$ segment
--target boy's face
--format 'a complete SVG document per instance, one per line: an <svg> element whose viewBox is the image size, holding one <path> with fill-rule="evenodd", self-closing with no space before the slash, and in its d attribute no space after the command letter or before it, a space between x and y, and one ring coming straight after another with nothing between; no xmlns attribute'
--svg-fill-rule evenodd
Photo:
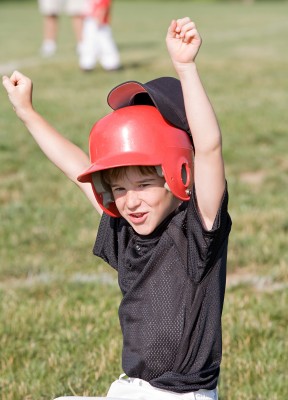
<svg viewBox="0 0 288 400"><path fill-rule="evenodd" d="M162 221L173 211L177 208L181 201L164 187L165 180L155 172L148 175L144 175L135 167L128 167L124 176L111 182L111 187L116 206L120 214L133 228L139 235L147 235L153 232Z"/></svg>

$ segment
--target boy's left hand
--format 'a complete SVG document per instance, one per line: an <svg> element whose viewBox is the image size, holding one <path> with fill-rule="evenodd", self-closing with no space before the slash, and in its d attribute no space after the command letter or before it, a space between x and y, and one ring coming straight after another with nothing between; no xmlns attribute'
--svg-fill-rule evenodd
<svg viewBox="0 0 288 400"><path fill-rule="evenodd" d="M189 64L193 63L196 57L198 52L201 45L202 40L196 28L195 23L187 17L180 19L174 20L173 19L168 29L166 40L167 47L173 63L176 68L181 64Z"/></svg>

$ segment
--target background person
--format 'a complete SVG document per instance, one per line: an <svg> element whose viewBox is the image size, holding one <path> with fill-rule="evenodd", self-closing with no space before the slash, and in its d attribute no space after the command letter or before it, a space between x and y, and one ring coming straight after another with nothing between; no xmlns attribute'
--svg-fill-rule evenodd
<svg viewBox="0 0 288 400"><path fill-rule="evenodd" d="M71 17L72 25L76 40L77 52L79 52L81 47L83 23L83 16L86 0L38 0L38 3L40 12L43 16L43 38L40 52L43 57L50 57L54 55L57 49L57 39L59 19L60 15L63 13Z"/></svg>
<svg viewBox="0 0 288 400"><path fill-rule="evenodd" d="M110 24L111 16L111 8L112 0L88 0L87 9L83 23L82 42L81 50L79 54L79 65L82 70L86 71L90 71L94 69L98 63L107 71L118 70L121 66L119 50L114 39Z"/></svg>

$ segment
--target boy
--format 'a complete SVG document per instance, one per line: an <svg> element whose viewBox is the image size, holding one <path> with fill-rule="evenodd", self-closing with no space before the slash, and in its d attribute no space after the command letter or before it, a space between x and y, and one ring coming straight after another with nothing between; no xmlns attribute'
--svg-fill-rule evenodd
<svg viewBox="0 0 288 400"><path fill-rule="evenodd" d="M166 38L167 47L180 81L173 78L160 78L145 84L126 82L113 89L108 96L108 102L115 111L98 121L92 129L90 139L90 163L85 153L54 130L33 108L31 102L31 81L16 71L10 78L4 77L3 82L15 110L48 158L84 191L102 217L93 253L101 257L117 270L123 298L119 308L119 315L123 336L123 369L128 378L121 377L111 385L107 397L127 399L217 399L217 387L221 358L221 317L225 288L227 245L231 222L227 210L228 196L226 188L221 145L221 134L214 112L202 86L194 61L202 41L194 24L188 17L171 21Z"/></svg>

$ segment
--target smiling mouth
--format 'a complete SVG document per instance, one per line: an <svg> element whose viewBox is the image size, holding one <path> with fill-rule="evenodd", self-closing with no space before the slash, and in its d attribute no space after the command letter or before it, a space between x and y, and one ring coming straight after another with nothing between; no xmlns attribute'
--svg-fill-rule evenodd
<svg viewBox="0 0 288 400"><path fill-rule="evenodd" d="M136 213L131 213L129 214L129 218L132 224L136 224L136 225L145 223L145 222L147 218L148 213L146 212L141 212Z"/></svg>
<svg viewBox="0 0 288 400"><path fill-rule="evenodd" d="M144 216L145 215L147 214L145 213L132 213L131 212L130 217L138 219L136 218L140 218Z"/></svg>

